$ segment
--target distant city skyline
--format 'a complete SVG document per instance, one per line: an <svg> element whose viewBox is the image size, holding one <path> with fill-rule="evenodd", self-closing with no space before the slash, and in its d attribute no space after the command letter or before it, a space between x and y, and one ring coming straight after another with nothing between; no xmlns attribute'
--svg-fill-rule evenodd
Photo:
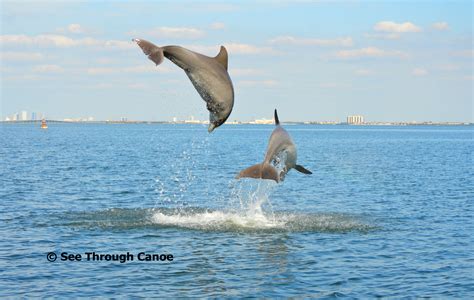
<svg viewBox="0 0 474 300"><path fill-rule="evenodd" d="M84 122L89 123L149 123L188 124L209 124L209 120L205 119L201 120L197 119L192 115L184 119L179 119L175 116L170 120L135 120L124 117L117 119L97 120L93 117L78 117L59 119L48 119L44 114L40 113L38 119L37 113L33 112L30 114L32 118L28 118L28 111L22 111L8 116L2 121L10 123L23 122L37 122L41 120L46 121L80 123ZM440 121L436 122L430 121L418 121L414 120L410 121L366 121L363 115L351 115L346 117L346 121L328 120L281 120L282 123L314 124L325 125L337 125L341 124L356 125L473 125L474 123L470 122L450 121ZM252 120L246 121L234 119L235 120L227 120L226 124L230 125L243 124L265 125L274 124L274 118L258 118Z"/></svg>
<svg viewBox="0 0 474 300"><path fill-rule="evenodd" d="M21 121L36 120L40 120L46 117L44 113L33 112L29 112L26 110L20 110L22 111L15 112L4 117L3 120L6 121Z"/></svg>
<svg viewBox="0 0 474 300"><path fill-rule="evenodd" d="M42 113L55 120L72 119L159 121L183 120L191 116L203 121L209 118L203 102L182 70L167 61L156 68L130 39L135 38L147 39L159 45L181 45L210 56L216 55L221 44L227 47L229 54L229 71L235 88L235 106L229 120L246 121L271 117L274 108L278 108L282 121L332 121L345 122L349 115L363 115L365 121L396 122L422 121L445 122L473 122L473 74L472 1L440 2L295 2L176 2L19 1L1 1L1 119L23 111Z"/></svg>
<svg viewBox="0 0 474 300"><path fill-rule="evenodd" d="M6 115L1 121L39 121L43 119L47 119L59 121L72 122L92 122L96 121L101 122L111 121L124 122L164 122L177 123L181 122L190 123L204 123L208 124L206 117L202 119L197 118L193 115L186 116L181 118L174 116L168 119L156 119L152 120L142 119L132 119L122 116L115 119L98 119L92 116L70 116L62 118L48 118L46 113L29 112L25 110L21 110L12 114ZM400 120L396 121L366 120L364 115L349 115L341 120L337 119L332 120L326 119L291 120L289 119L283 121L290 122L308 122L331 123L346 123L355 125L364 123L391 122L396 123L400 122L405 123L415 122L420 123L424 122L447 123L474 123L471 121L443 121L421 120ZM261 124L273 123L272 114L268 116L261 116L256 118L244 120L234 119L230 119L225 123L234 123L239 122Z"/></svg>

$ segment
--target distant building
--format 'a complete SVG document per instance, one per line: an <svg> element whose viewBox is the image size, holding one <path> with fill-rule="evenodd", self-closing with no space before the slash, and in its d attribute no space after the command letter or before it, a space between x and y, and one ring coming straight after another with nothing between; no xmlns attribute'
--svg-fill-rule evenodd
<svg viewBox="0 0 474 300"><path fill-rule="evenodd" d="M190 119L184 121L184 123L189 124L201 124L201 121L194 118L194 116L190 116Z"/></svg>
<svg viewBox="0 0 474 300"><path fill-rule="evenodd" d="M274 120L272 119L268 119L262 118L264 119L257 119L253 121L250 121L249 124L273 124L274 122Z"/></svg>
<svg viewBox="0 0 474 300"><path fill-rule="evenodd" d="M18 121L19 117L19 115L20 114L16 113L12 116L12 121Z"/></svg>
<svg viewBox="0 0 474 300"><path fill-rule="evenodd" d="M31 120L35 121L36 119L37 121L37 116L36 112L32 112L31 115Z"/></svg>
<svg viewBox="0 0 474 300"><path fill-rule="evenodd" d="M364 122L364 117L360 115L352 115L347 117L347 123L351 125L363 124Z"/></svg>
<svg viewBox="0 0 474 300"><path fill-rule="evenodd" d="M21 111L20 115L20 119L21 121L25 121L28 120L28 115L27 111Z"/></svg>

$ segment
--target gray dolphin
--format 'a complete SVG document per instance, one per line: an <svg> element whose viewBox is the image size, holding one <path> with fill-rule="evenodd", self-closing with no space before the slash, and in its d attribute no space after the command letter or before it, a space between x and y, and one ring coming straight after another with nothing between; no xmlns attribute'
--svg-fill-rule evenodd
<svg viewBox="0 0 474 300"><path fill-rule="evenodd" d="M169 46L159 47L146 40L138 39L133 39L141 48L151 61L158 65L162 62L165 57L184 70L187 75L202 98L207 104L207 108L210 113L208 131L211 132L225 122L229 116L233 108L234 100L234 92L232 82L227 71L228 63L228 55L225 47L221 46L220 51L216 57L209 57L192 51L179 46Z"/></svg>
<svg viewBox="0 0 474 300"><path fill-rule="evenodd" d="M312 174L312 172L304 168L303 166L296 164L297 154L295 145L290 136L284 128L280 126L280 124L277 113L275 108L274 115L276 128L273 131L270 137L269 142L264 160L262 163L254 165L241 171L236 178L248 177L253 178L269 179L274 180L277 182L283 181L285 176L291 168L293 168L302 173L307 174ZM283 169L280 171L275 167L281 162L283 162Z"/></svg>

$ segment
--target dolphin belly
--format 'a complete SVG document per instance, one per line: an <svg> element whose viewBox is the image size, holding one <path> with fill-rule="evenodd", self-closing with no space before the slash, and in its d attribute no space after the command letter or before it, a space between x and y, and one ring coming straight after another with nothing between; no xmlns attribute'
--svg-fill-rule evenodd
<svg viewBox="0 0 474 300"><path fill-rule="evenodd" d="M188 77L199 94L204 101L207 102L215 101L216 95L216 90L213 90L209 88L210 84L215 78L211 78L214 76L210 76L207 74L203 74L203 72L194 71L194 72L189 71L185 71Z"/></svg>
<svg viewBox="0 0 474 300"><path fill-rule="evenodd" d="M223 120L222 123L225 122L233 107L233 87L230 80L224 80L222 74L215 74L198 70L185 70L186 74L201 97L207 103L207 108L210 112L211 119L216 118L216 120L210 120L211 122L219 119Z"/></svg>

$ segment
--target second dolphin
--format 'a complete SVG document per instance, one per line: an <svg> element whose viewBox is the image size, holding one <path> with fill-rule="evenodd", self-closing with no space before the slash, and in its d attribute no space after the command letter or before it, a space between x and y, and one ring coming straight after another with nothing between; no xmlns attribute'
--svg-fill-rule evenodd
<svg viewBox="0 0 474 300"><path fill-rule="evenodd" d="M312 174L312 172L304 168L303 166L296 164L297 156L296 148L291 138L285 129L280 125L276 108L274 114L276 128L274 130L271 134L266 154L263 162L252 166L241 171L237 176L237 178L245 177L267 179L275 180L277 182L283 181L285 176L290 169L293 168L302 173L307 174ZM280 171L277 167L278 165L283 165Z"/></svg>
<svg viewBox="0 0 474 300"><path fill-rule="evenodd" d="M211 132L225 122L229 116L233 108L234 100L234 92L232 82L227 71L228 63L228 55L225 47L221 46L219 54L215 57L209 57L192 51L179 46L169 46L159 47L143 39L133 39L148 57L151 60L157 65L161 63L165 57L184 70L187 75L202 98L207 104L207 108L210 113L208 131Z"/></svg>

